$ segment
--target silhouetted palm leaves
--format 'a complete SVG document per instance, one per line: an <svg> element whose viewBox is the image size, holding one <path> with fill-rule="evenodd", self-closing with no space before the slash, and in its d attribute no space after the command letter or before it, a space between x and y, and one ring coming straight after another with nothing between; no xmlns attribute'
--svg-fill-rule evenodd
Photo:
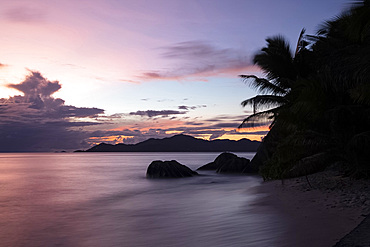
<svg viewBox="0 0 370 247"><path fill-rule="evenodd" d="M370 137L368 130L370 123L370 5L368 0L355 3L352 8L333 19L324 23L318 32L316 36L304 36L304 29L301 33L294 56L292 54L288 43L280 36L266 39L268 45L256 54L253 61L265 72L266 78L261 78L251 75L240 76L261 94L242 102L243 106L252 105L254 110L253 114L246 118L241 125L248 127L271 121L271 127L281 134L274 134L274 138L266 138L264 144L270 152L268 160L264 162L264 166L261 170L266 179L270 179L286 177L290 174L298 174L323 168L323 164L319 166L309 165L309 161L314 161L325 153L329 153L338 160L346 161L351 174L358 176L363 173L370 178L370 159L365 154L360 147L369 147Z"/></svg>
<svg viewBox="0 0 370 247"><path fill-rule="evenodd" d="M287 41L281 36L276 36L271 38L266 39L267 43L267 47L263 48L259 53L255 55L253 62L258 65L262 69L266 76L266 78L262 78L252 75L239 75L242 79L261 94L242 102L243 107L249 105L253 106L254 113L245 119L244 120L240 127L252 127L257 124L270 122L274 123L272 120L276 119L281 109L281 107L289 103L289 98L288 96L297 77L294 61L290 47Z"/></svg>

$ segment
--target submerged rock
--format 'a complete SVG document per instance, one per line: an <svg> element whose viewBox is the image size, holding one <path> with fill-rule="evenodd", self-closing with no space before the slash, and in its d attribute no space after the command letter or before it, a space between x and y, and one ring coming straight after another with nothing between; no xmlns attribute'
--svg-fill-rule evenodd
<svg viewBox="0 0 370 247"><path fill-rule="evenodd" d="M156 160L158 161L154 161L148 166L146 174L147 178L174 178L189 177L194 176L199 174L186 166L181 164L175 160L168 161L164 161Z"/></svg>
<svg viewBox="0 0 370 247"><path fill-rule="evenodd" d="M251 173L253 172L249 165L250 161L249 159L243 158L231 153L223 152L225 153L220 154L214 161L203 166L197 169L198 170L214 170L218 173Z"/></svg>

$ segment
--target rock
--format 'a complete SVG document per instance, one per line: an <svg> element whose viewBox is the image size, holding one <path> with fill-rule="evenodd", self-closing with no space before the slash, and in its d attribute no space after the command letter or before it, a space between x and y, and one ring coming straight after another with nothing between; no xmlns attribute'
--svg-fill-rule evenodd
<svg viewBox="0 0 370 247"><path fill-rule="evenodd" d="M249 166L249 162L250 162L248 159L239 157L234 154L225 152L225 153L220 154L214 161L203 166L197 169L198 170L214 170L218 173L251 173L252 171Z"/></svg>
<svg viewBox="0 0 370 247"><path fill-rule="evenodd" d="M193 171L189 168L186 166L181 164L175 160L168 161L164 161L156 160L158 161L154 161L148 166L146 174L147 178L173 178L190 177L198 174L197 172Z"/></svg>
<svg viewBox="0 0 370 247"><path fill-rule="evenodd" d="M294 166L289 170L286 172L285 177L289 178L303 176L315 173L323 170L326 166L332 162L332 157L326 152L322 152L303 158ZM333 190L339 186L336 183L332 189Z"/></svg>

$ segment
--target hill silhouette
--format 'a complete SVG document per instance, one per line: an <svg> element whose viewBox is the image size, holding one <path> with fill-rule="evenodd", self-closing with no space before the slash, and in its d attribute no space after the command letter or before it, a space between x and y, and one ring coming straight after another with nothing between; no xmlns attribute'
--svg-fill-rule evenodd
<svg viewBox="0 0 370 247"><path fill-rule="evenodd" d="M152 138L142 142L135 144L118 144L114 145L110 144L102 143L91 148L85 151L88 152L223 152L227 151L234 152L255 152L260 144L261 143L257 141L253 141L246 139L242 139L238 141L228 140L217 140L209 141L195 138L191 136L181 134L166 138L160 139L156 139Z"/></svg>

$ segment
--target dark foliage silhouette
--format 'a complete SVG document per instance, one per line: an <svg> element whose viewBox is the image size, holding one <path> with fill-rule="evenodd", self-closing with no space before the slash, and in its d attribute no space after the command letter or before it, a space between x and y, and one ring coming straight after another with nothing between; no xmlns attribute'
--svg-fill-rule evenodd
<svg viewBox="0 0 370 247"><path fill-rule="evenodd" d="M240 127L251 127L263 124L270 123L271 130L264 140L252 164L257 162L261 172L265 179L273 179L304 175L323 169L328 165L334 162L341 162L349 174L356 177L370 177L370 159L365 150L370 150L370 133L368 129L370 124L370 7L369 1L357 2L349 9L334 19L324 22L315 36L304 35L304 29L300 36L294 56L286 40L280 36L267 39L267 46L254 56L254 63L261 67L267 78L261 78L251 75L242 75L243 80L248 81L252 87L256 88L261 94L242 102L242 106L253 105L254 113L245 119Z"/></svg>

